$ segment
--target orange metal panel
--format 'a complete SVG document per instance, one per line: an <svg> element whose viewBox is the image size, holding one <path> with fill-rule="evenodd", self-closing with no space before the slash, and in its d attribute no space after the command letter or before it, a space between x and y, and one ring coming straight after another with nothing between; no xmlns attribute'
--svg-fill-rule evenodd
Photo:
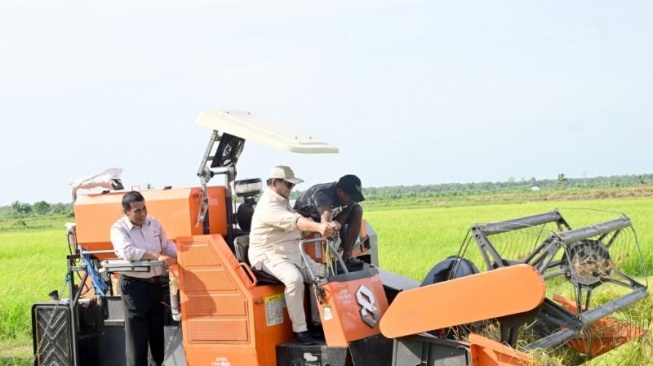
<svg viewBox="0 0 653 366"><path fill-rule="evenodd" d="M236 345L219 345L220 353L215 352L217 347L212 344L195 344L191 350L185 349L186 359L186 364L191 366L198 365L205 365L209 366L218 365L241 366L257 366L255 365L267 366L276 364L276 359L271 362L275 363L261 363L257 357L248 346Z"/></svg>
<svg viewBox="0 0 653 366"><path fill-rule="evenodd" d="M186 288L189 291L197 291L201 292L208 291L235 291L237 287L229 273L223 267L214 269L206 268L195 268L191 270L182 270L182 276L184 276Z"/></svg>
<svg viewBox="0 0 653 366"><path fill-rule="evenodd" d="M185 263L192 263L193 266L201 266L213 268L224 268L218 257L213 254L213 250L209 246L208 242L177 241L178 255L183 255Z"/></svg>
<svg viewBox="0 0 653 366"><path fill-rule="evenodd" d="M332 281L320 286L325 292L324 302L318 305L321 317L327 345L337 347L348 347L349 342L365 338L379 333L379 321L388 307L387 301L380 276L378 272L370 277L350 280L343 282ZM373 327L363 321L363 313L370 314L367 310L379 312Z"/></svg>
<svg viewBox="0 0 653 366"><path fill-rule="evenodd" d="M247 315L246 309L247 311L246 303L241 296L233 295L212 294L208 295L188 295L188 298L186 310L189 318L199 317L207 315L228 316L242 316ZM207 311L207 309L211 309L214 311Z"/></svg>
<svg viewBox="0 0 653 366"><path fill-rule="evenodd" d="M201 202L201 190L198 186L194 188L181 188L158 190L146 190L141 192L145 198L148 209L148 215L155 217L161 222L169 238L173 240L178 237L196 235L202 235L204 226L196 224ZM122 216L121 202L125 192L112 192L104 194L91 194L78 196L74 206L77 241L86 251L113 250L110 240L110 229L113 223ZM225 235L227 231L225 187L221 186L208 187L209 201L209 220L211 233ZM99 259L115 258L115 254L97 254Z"/></svg>
<svg viewBox="0 0 653 366"><path fill-rule="evenodd" d="M100 194L80 195L75 202L74 209L77 241L86 251L109 250L113 249L109 237L110 229L114 222L122 216L121 201L124 192L113 192L106 194ZM102 259L109 257L115 258L115 255L97 256Z"/></svg>
<svg viewBox="0 0 653 366"><path fill-rule="evenodd" d="M247 318L241 319L227 319L222 317L218 318L195 318L187 321L185 326L189 327L188 332L190 342L217 341L238 341L245 342L249 340L249 336Z"/></svg>
<svg viewBox="0 0 653 366"><path fill-rule="evenodd" d="M316 263L326 263L327 259L325 253L326 251L324 250L325 244L324 242L316 242L312 243L304 244L304 249L306 254L313 259ZM321 237L321 235L317 233L306 233L302 236L302 240L307 240L316 239Z"/></svg>
<svg viewBox="0 0 653 366"><path fill-rule="evenodd" d="M328 262L326 246L326 242L315 242L313 243L309 243L304 245L304 249L306 254L310 257L317 263L326 263ZM321 235L317 233L307 233L301 237L304 240L321 238ZM351 253L356 256L363 254L365 254L369 251L365 249L361 250L361 247L358 247ZM367 234L362 230L360 235L363 239ZM336 258L331 258L334 260Z"/></svg>
<svg viewBox="0 0 653 366"><path fill-rule="evenodd" d="M532 365L532 360L530 356L524 353L502 344L471 332L468 338L470 344L470 348L472 359L472 366L523 366Z"/></svg>
<svg viewBox="0 0 653 366"><path fill-rule="evenodd" d="M268 285L262 286L258 285L250 290L254 300L253 317L254 321L257 352L260 365L276 365L276 345L291 341L293 338L292 326L285 305L283 285Z"/></svg>
<svg viewBox="0 0 653 366"><path fill-rule="evenodd" d="M397 295L381 322L381 331L385 337L394 338L445 328L532 310L541 304L545 298L545 283L539 272L531 265L521 264L501 268L422 287L403 291ZM437 298L442 301L432 301ZM479 307L479 301L484 305ZM412 314L408 318L405 314Z"/></svg>
<svg viewBox="0 0 653 366"><path fill-rule="evenodd" d="M208 208L210 231L211 234L218 234L226 236L227 232L227 211L226 190L224 186L212 186L207 188L209 210Z"/></svg>
<svg viewBox="0 0 653 366"><path fill-rule="evenodd" d="M231 366L244 365L261 365L272 366L276 365L276 345L292 340L292 329L283 300L283 285L262 285L254 286L221 236L217 235L183 237L178 240L178 259L182 330L184 334L184 348L188 365L209 365L229 362Z"/></svg>
<svg viewBox="0 0 653 366"><path fill-rule="evenodd" d="M181 236L195 235L202 234L202 228L196 225L196 220L201 200L201 190L198 188L178 188L180 189L158 190L147 190L141 192L145 198L148 211L148 215L154 216L160 221L169 237L174 238Z"/></svg>

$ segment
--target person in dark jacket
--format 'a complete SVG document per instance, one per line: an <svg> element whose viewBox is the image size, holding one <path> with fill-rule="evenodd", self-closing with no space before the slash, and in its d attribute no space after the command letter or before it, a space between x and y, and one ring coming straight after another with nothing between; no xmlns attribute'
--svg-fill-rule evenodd
<svg viewBox="0 0 653 366"><path fill-rule="evenodd" d="M362 191L362 182L357 176L349 174L343 176L336 182L317 184L302 193L295 203L294 209L303 215L311 218L315 221L324 223L334 221L340 223L342 229L340 234L343 246L343 253L342 257L345 263L351 266L361 265L362 261L352 255L353 249L361 230L363 210L359 203L365 200Z"/></svg>

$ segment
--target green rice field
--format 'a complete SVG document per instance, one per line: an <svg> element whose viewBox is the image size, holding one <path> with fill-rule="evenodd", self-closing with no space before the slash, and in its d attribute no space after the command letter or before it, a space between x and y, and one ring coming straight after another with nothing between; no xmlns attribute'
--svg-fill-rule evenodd
<svg viewBox="0 0 653 366"><path fill-rule="evenodd" d="M49 302L48 293L56 288L60 294L64 292L66 280L66 256L68 252L66 241L66 231L60 219L56 228L39 229L18 231L0 231L0 290L0 357L0 365L28 365L31 358L31 318L30 313L32 304L36 302Z"/></svg>
<svg viewBox="0 0 653 366"><path fill-rule="evenodd" d="M450 255L456 254L468 231L473 224L493 222L558 210L573 228L577 228L614 219L624 214L630 218L636 231L645 257L650 268L653 263L653 198L636 198L632 199L607 200L542 202L497 204L487 204L471 206L414 206L366 209L365 217L378 234L380 266L387 269L420 281L434 264Z"/></svg>
<svg viewBox="0 0 653 366"><path fill-rule="evenodd" d="M631 219L640 244L643 257L649 268L653 267L653 198L644 197L579 201L543 201L527 203L512 203L444 206L438 205L364 207L366 220L374 227L378 237L380 266L389 270L420 281L433 265L450 255L456 255L472 224L492 222L541 213L558 209L573 228L611 220L624 213ZM30 308L34 302L48 301L48 293L55 289L66 297L66 265L65 258L68 253L64 224L68 219L59 217L46 219L6 219L0 222L0 316L0 365L31 365L31 325ZM629 354L645 354L652 360L650 339L646 335L638 345L627 345L592 361L588 365L653 365L653 361L629 358ZM652 302L648 298L639 304L637 316L650 327ZM638 273L638 278L647 279L649 274Z"/></svg>

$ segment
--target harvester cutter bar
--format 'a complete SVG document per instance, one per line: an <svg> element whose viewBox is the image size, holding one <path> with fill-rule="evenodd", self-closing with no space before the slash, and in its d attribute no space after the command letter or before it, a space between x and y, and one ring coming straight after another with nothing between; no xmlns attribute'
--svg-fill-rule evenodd
<svg viewBox="0 0 653 366"><path fill-rule="evenodd" d="M644 298L648 296L648 291L644 288L639 288L621 297L611 301L591 310L583 312L581 316L584 325L588 325L595 321L600 319L616 311Z"/></svg>
<svg viewBox="0 0 653 366"><path fill-rule="evenodd" d="M619 298L606 303L601 306L585 312L579 317L581 323L579 328L563 328L553 333L518 349L525 352L532 351L536 349L546 349L563 343L572 339L577 336L579 332L585 329L597 320L601 319L614 312L646 297L649 294L645 288L640 288L628 294Z"/></svg>

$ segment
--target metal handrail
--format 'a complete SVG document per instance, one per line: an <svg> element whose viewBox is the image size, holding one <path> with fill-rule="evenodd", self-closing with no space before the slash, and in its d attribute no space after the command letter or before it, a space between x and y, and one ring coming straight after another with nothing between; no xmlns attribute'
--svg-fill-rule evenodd
<svg viewBox="0 0 653 366"><path fill-rule="evenodd" d="M108 272L151 272L151 267L158 266L165 266L165 262L157 260L149 260L135 261L131 262L127 260L116 258L118 259L108 259L101 262L100 266Z"/></svg>
<svg viewBox="0 0 653 366"><path fill-rule="evenodd" d="M300 240L299 245L298 243L300 253L304 262L306 265L307 270L313 282L317 281L318 277L314 274L312 268L308 263L308 258L309 258L304 249L305 244L321 242L325 242L327 245L327 257L330 251L334 254L345 273L350 273L346 266L342 258L338 253L337 250L333 244L333 239L329 237L318 237L320 238L308 239Z"/></svg>

